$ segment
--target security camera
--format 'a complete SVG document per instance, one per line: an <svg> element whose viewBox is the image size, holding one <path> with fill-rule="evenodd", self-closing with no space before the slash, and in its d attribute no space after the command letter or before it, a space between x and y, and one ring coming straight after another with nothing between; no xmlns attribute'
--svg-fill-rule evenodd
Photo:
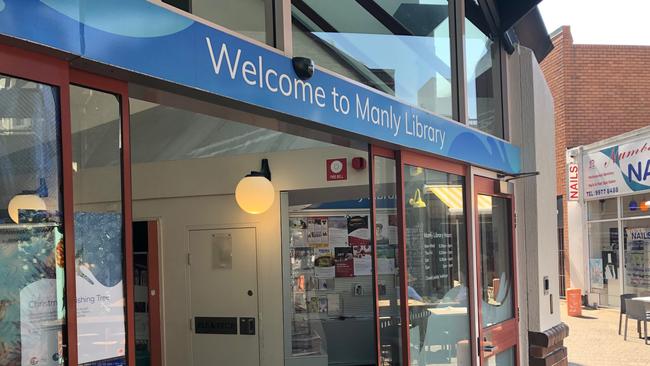
<svg viewBox="0 0 650 366"><path fill-rule="evenodd" d="M302 57L293 57L292 60L293 68L297 76L302 80L308 80L313 76L314 72L314 62L310 58Z"/></svg>

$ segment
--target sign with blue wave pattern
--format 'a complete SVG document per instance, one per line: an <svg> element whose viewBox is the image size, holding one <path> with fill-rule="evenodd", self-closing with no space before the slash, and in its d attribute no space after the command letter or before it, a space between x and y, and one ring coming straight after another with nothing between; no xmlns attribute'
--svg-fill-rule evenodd
<svg viewBox="0 0 650 366"><path fill-rule="evenodd" d="M374 139L447 157L502 172L517 174L520 170L520 149L505 141L399 101L392 97L359 84L317 69L313 77L307 81L300 80L293 71L291 59L279 53L191 19L145 0L0 0L0 33L58 49L83 58L207 92Z"/></svg>

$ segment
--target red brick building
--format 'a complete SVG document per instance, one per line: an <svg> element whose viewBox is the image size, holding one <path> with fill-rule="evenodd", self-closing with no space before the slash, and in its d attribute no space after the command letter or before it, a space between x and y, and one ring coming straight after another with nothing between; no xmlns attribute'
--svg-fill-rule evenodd
<svg viewBox="0 0 650 366"><path fill-rule="evenodd" d="M552 34L554 49L542 62L541 66L551 91L554 101L556 130L557 196L566 196L566 163L565 153L567 149L595 142L646 126L650 125L650 46L595 45L581 44L574 44L569 26L563 26ZM559 238L561 254L560 261L564 269L566 287L571 287L568 254L569 241L567 231L560 229ZM566 227L566 202L562 200L564 224L560 227Z"/></svg>

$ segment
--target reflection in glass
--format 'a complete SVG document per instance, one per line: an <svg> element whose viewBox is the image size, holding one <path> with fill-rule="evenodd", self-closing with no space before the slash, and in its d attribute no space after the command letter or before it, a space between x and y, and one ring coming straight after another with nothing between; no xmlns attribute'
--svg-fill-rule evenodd
<svg viewBox="0 0 650 366"><path fill-rule="evenodd" d="M588 223L589 247L589 268L591 292L599 294L599 304L606 306L619 306L620 301L619 297L621 293L619 278L620 273L619 264L619 238L618 225L617 221L605 221L605 222Z"/></svg>
<svg viewBox="0 0 650 366"><path fill-rule="evenodd" d="M380 326L381 360L381 366L401 365L402 350L401 345L401 327L399 281L399 241L396 204L396 165L394 160L381 157L375 157L374 175L376 214L375 232L377 247L377 267Z"/></svg>
<svg viewBox="0 0 650 366"><path fill-rule="evenodd" d="M448 10L448 0L433 0L425 2L395 1L364 2L351 0L327 1L305 0L292 3L294 54L312 58L316 64L396 97L401 100L444 116L451 117L451 82L452 78Z"/></svg>
<svg viewBox="0 0 650 366"><path fill-rule="evenodd" d="M185 4L186 1L175 0L170 2L182 9L185 8L191 8L192 14L229 29L259 41L263 43L267 43L266 24L266 3L272 0L221 0L217 1L209 0L191 0L191 4Z"/></svg>
<svg viewBox="0 0 650 366"><path fill-rule="evenodd" d="M110 360L112 365L125 365L125 319L123 277L123 234L121 176L120 111L119 101L113 95L72 85L70 89L72 134L76 266L78 352L79 364L98 365L102 361Z"/></svg>
<svg viewBox="0 0 650 366"><path fill-rule="evenodd" d="M497 366L512 366L516 365L515 355L515 349L514 347L499 353L495 356L494 356L496 360L495 361L494 365Z"/></svg>
<svg viewBox="0 0 650 366"><path fill-rule="evenodd" d="M479 6L472 1L466 0L465 39L465 58L467 103L468 125L476 127L480 130L500 138L504 138L503 123L499 112L498 97L500 81L499 72L499 46L488 36L489 32L486 26L483 13Z"/></svg>
<svg viewBox="0 0 650 366"><path fill-rule="evenodd" d="M507 198L478 195L479 227L482 291L482 314L483 326L487 327L504 321L514 317L512 262L510 214L510 202Z"/></svg>
<svg viewBox="0 0 650 366"><path fill-rule="evenodd" d="M646 193L633 195L629 196L621 196L621 207L622 217L631 217L650 216L650 193ZM614 203L615 205L617 199L613 198Z"/></svg>
<svg viewBox="0 0 650 366"><path fill-rule="evenodd" d="M588 217L589 220L595 220L616 219L618 216L618 212L617 208L618 206L616 198L612 198L608 199L602 199L590 201L587 201L587 205ZM624 206L623 210L624 212L629 209ZM626 203L629 205L629 201Z"/></svg>
<svg viewBox="0 0 650 366"><path fill-rule="evenodd" d="M64 248L60 173L59 116L58 105L59 101L58 90L53 87L6 76L0 75L0 261L0 365L16 365L45 364L54 360L57 364L63 361L63 351L65 315L64 274Z"/></svg>
<svg viewBox="0 0 650 366"><path fill-rule="evenodd" d="M470 358L467 265L467 251L464 197L464 178L456 175L406 165L404 169L404 187L406 207L406 243L408 270L408 293L410 325L410 341L411 363L415 365L448 365L469 364Z"/></svg>
<svg viewBox="0 0 650 366"><path fill-rule="evenodd" d="M377 346L374 335L376 327L373 273L373 249L371 239L370 202L368 189L369 182L362 186L353 186L288 191L289 210L288 270L290 287L286 317L289 321L287 331L290 343L286 354L287 364L352 365L368 365L376 363ZM391 294L397 291L392 287Z"/></svg>

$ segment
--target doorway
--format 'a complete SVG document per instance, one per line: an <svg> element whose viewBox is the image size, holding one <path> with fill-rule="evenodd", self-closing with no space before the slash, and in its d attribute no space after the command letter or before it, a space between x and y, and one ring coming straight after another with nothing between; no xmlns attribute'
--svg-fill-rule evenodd
<svg viewBox="0 0 650 366"><path fill-rule="evenodd" d="M230 228L228 229L206 229L189 231L189 253L188 260L191 321L192 333L191 337L193 365L213 365L217 359L220 365L258 366L260 361L258 329L259 325L257 266L257 241L255 228Z"/></svg>
<svg viewBox="0 0 650 366"><path fill-rule="evenodd" d="M134 296L135 352L136 366L162 366L161 330L160 313L160 301L158 241L158 221L134 221L133 226L133 272Z"/></svg>
<svg viewBox="0 0 650 366"><path fill-rule="evenodd" d="M478 266L479 314L481 364L486 365L509 366L517 365L518 325L518 313L515 277L515 255L513 237L513 228L512 195L502 193L498 181L482 177L475 177L475 205Z"/></svg>

